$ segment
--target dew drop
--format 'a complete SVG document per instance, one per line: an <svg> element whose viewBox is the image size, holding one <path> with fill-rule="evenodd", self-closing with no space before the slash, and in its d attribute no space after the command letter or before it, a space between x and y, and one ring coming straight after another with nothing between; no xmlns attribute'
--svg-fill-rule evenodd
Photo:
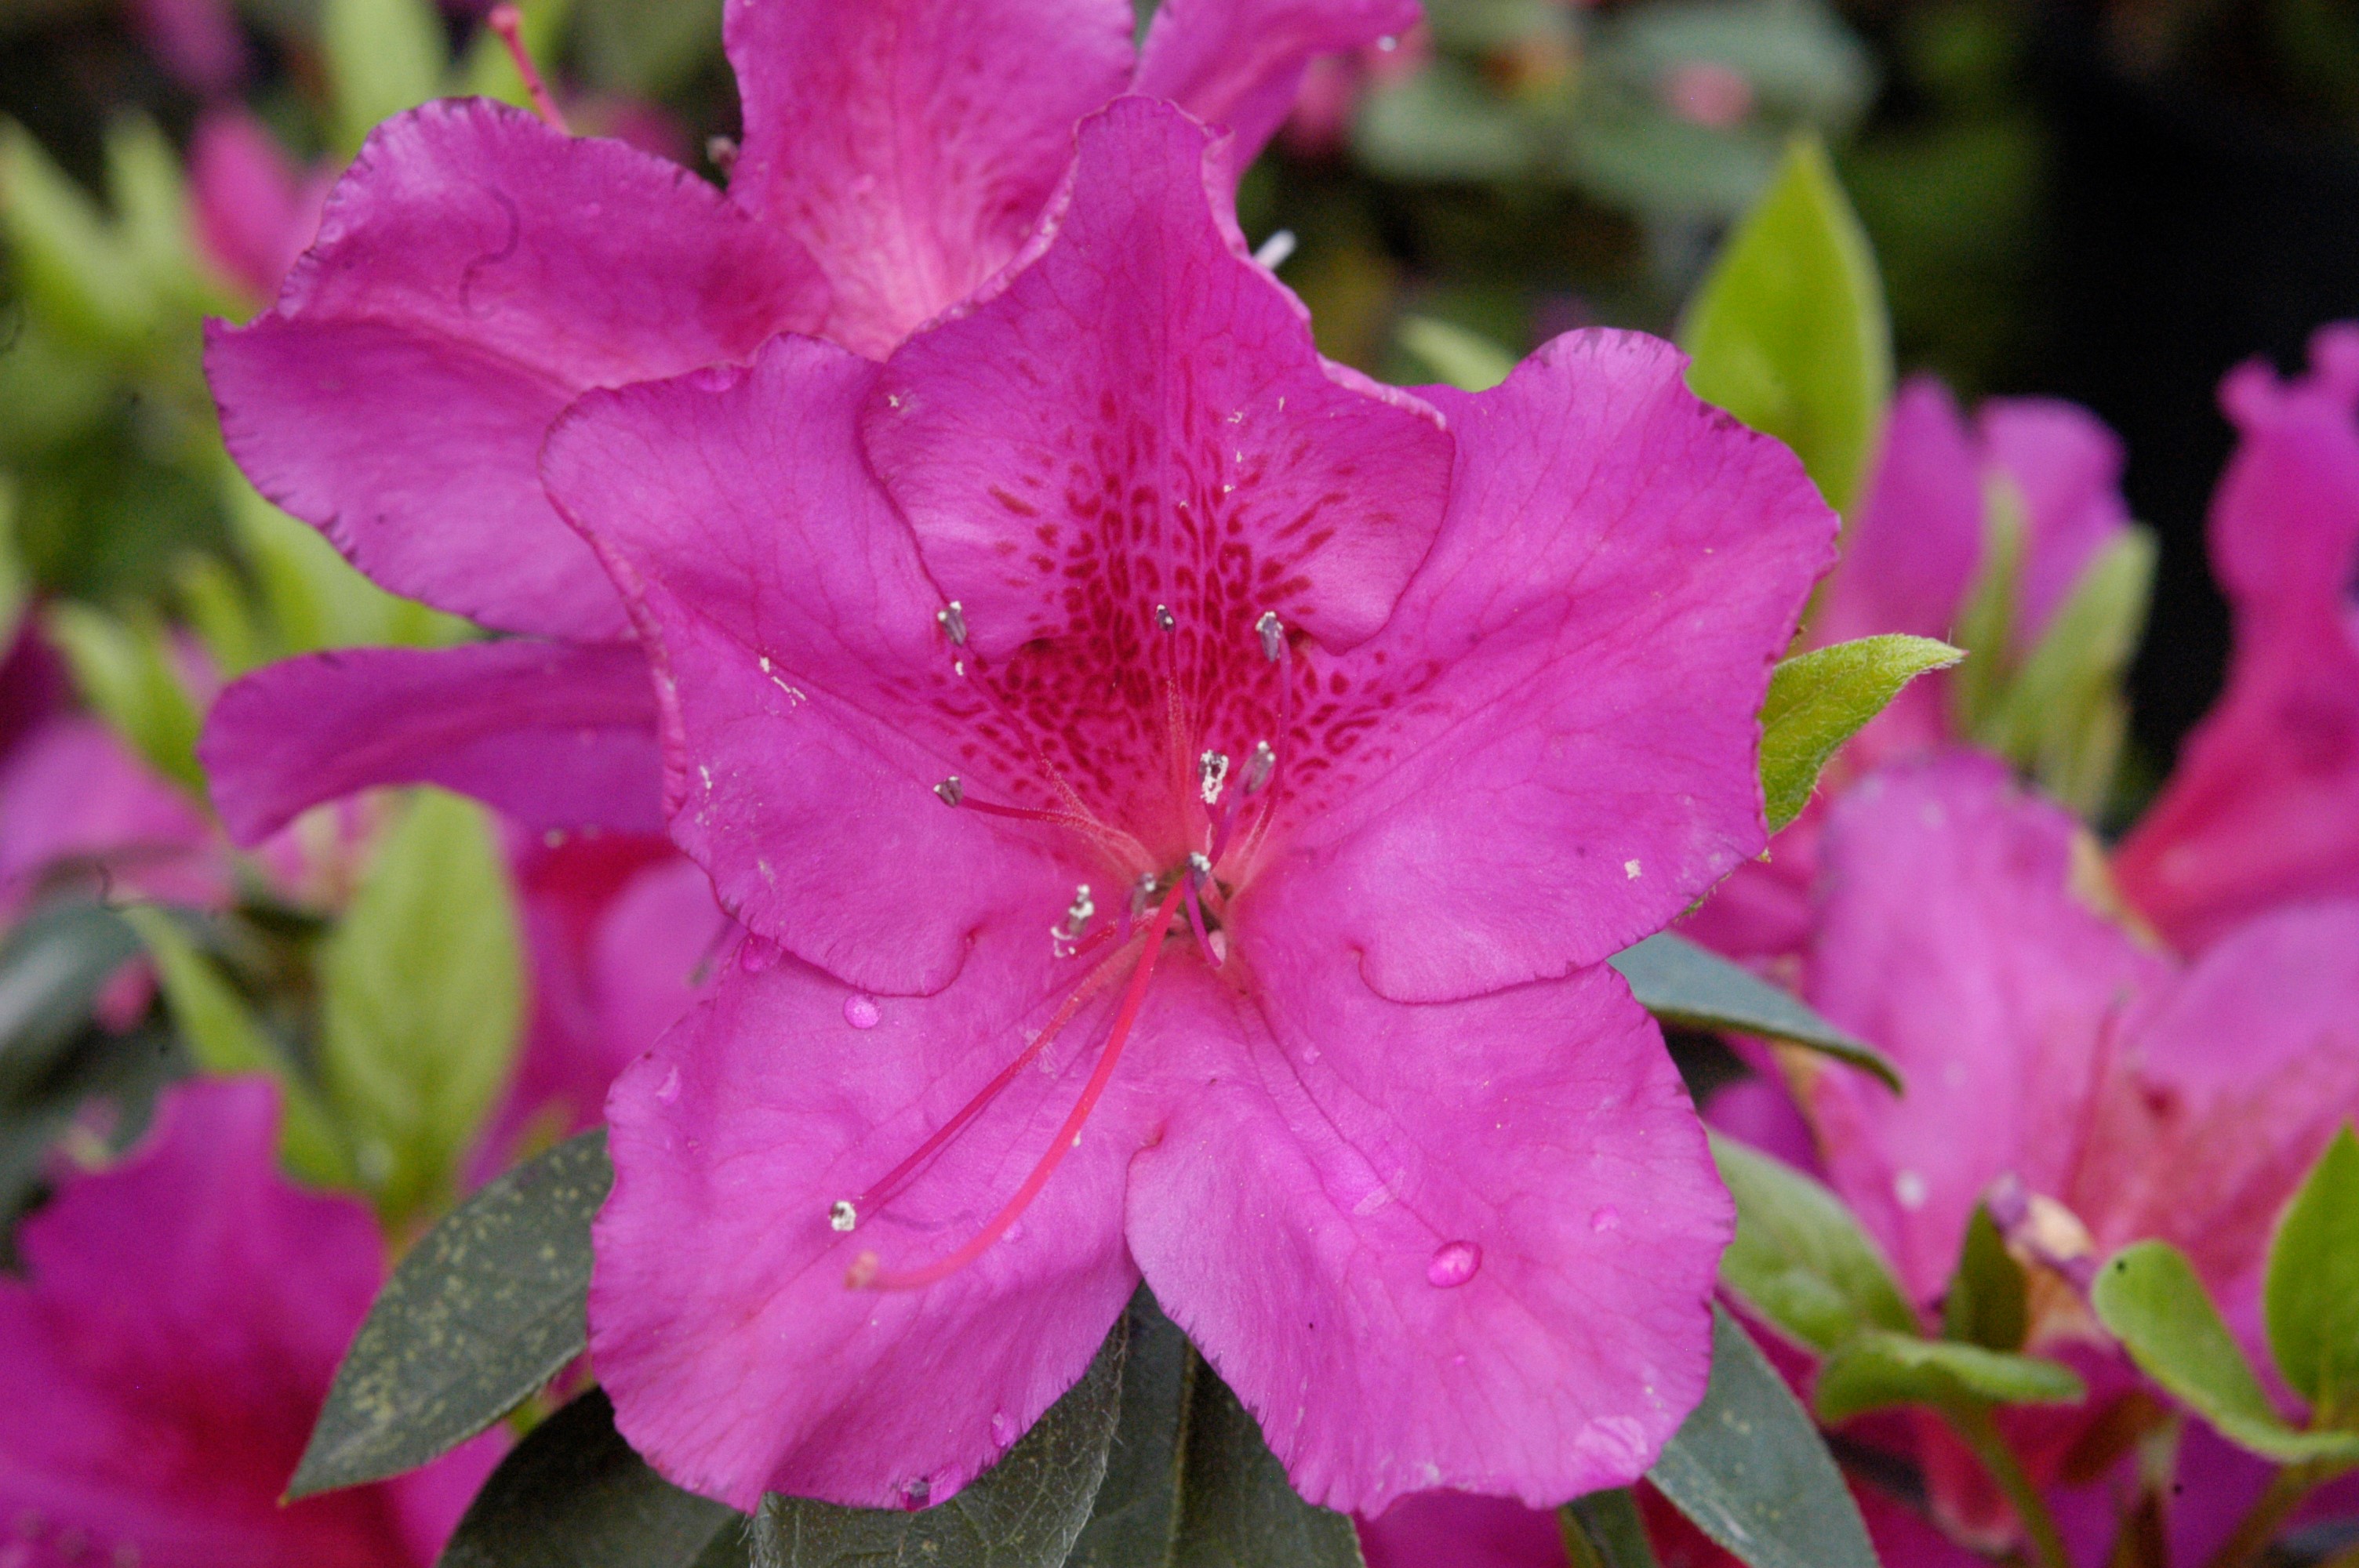
<svg viewBox="0 0 2359 1568"><path fill-rule="evenodd" d="M1894 1196L1903 1209L1912 1211L1921 1208L1928 1199L1929 1190L1926 1179L1915 1170L1902 1170L1894 1176L1892 1185Z"/></svg>
<svg viewBox="0 0 2359 1568"><path fill-rule="evenodd" d="M990 1435L995 1445L1003 1449L1008 1447L1016 1438L1015 1423L1006 1412L995 1411L990 1418L989 1424Z"/></svg>
<svg viewBox="0 0 2359 1568"><path fill-rule="evenodd" d="M781 957L781 949L777 944L749 932L739 946L737 957L741 969L747 974L759 974L774 967Z"/></svg>
<svg viewBox="0 0 2359 1568"><path fill-rule="evenodd" d="M1478 1244L1465 1240L1452 1240L1445 1243L1436 1249L1429 1261L1426 1273L1429 1283L1437 1288L1446 1289L1462 1285L1474 1276L1481 1265L1481 1249Z"/></svg>
<svg viewBox="0 0 2359 1568"><path fill-rule="evenodd" d="M676 1065L669 1069L656 1093L656 1097L660 1103L670 1104L677 1100L680 1091L680 1073Z"/></svg>
<svg viewBox="0 0 2359 1568"><path fill-rule="evenodd" d="M1599 1206L1592 1213L1590 1224L1593 1231L1600 1234L1611 1232L1620 1228L1621 1217L1616 1207L1611 1205Z"/></svg>
<svg viewBox="0 0 2359 1568"><path fill-rule="evenodd" d="M842 1010L845 1021L853 1029L864 1031L874 1028L880 1021L881 1013L878 1004L873 997L859 993L855 993L846 998Z"/></svg>
<svg viewBox="0 0 2359 1568"><path fill-rule="evenodd" d="M1399 38L1390 34L1378 38L1377 46L1380 51L1388 53L1396 51L1399 46Z"/></svg>
<svg viewBox="0 0 2359 1568"><path fill-rule="evenodd" d="M903 1482L900 1491L903 1508L911 1511L922 1509L930 1498L931 1487L929 1477L920 1476Z"/></svg>

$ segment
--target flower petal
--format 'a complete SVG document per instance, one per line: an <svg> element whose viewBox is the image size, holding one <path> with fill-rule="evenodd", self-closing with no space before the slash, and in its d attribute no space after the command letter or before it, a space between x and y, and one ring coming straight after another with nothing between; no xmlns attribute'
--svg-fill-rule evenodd
<svg viewBox="0 0 2359 1568"><path fill-rule="evenodd" d="M645 657L629 644L568 645L518 640L464 645L445 650L357 649L321 653L267 666L226 688L208 717L201 749L217 810L239 843L258 843L311 806L379 784L432 784L468 794L505 812L529 834L589 827L639 833L661 832L655 701Z"/></svg>
<svg viewBox="0 0 2359 1568"><path fill-rule="evenodd" d="M1843 561L1828 579L1821 607L1814 619L1813 640L1822 645L1889 632L1948 638L1983 551L1984 494L1979 458L1954 400L1938 379L1919 375L1904 384L1892 405L1873 482L1845 546Z"/></svg>
<svg viewBox="0 0 2359 1568"><path fill-rule="evenodd" d="M1890 1252L1913 1299L1930 1303L1945 1285L1973 1208L1993 1179L2012 1172L2034 1193L2063 1194L2088 1114L2106 1029L2141 991L2168 983L2169 968L2080 901L2073 890L2076 827L2064 811L2021 793L1996 762L1964 752L1870 774L1837 805L1821 844L1824 906L1810 964L1810 1000L1824 1016L1884 1050L1908 1079L1905 1098L1851 1069L1822 1068L1804 1089L1832 1183Z"/></svg>
<svg viewBox="0 0 2359 1568"><path fill-rule="evenodd" d="M776 330L817 323L826 291L809 258L792 241L752 221L688 171L612 141L568 139L523 112L473 99L430 103L378 127L330 200L317 243L289 276L275 308L245 329L211 328L206 362L230 449L263 494L321 528L381 587L506 629L593 641L620 633L624 612L588 550L551 514L536 481L536 455L550 420L578 393L744 357Z"/></svg>
<svg viewBox="0 0 2359 1568"><path fill-rule="evenodd" d="M1083 1372L1138 1281L1120 1238L1124 1165L1140 1141L1138 1106L1119 1077L1081 1141L1010 1234L965 1268L920 1291L875 1292L847 1288L846 1269L872 1249L889 1270L932 1263L976 1234L1045 1152L1095 1059L1105 999L1043 1054L1054 1074L1025 1068L893 1203L864 1212L851 1236L831 1229L831 1206L879 1181L1018 1054L1077 976L1028 930L984 932L948 989L926 999L868 998L788 957L758 975L734 971L616 1084L607 1108L616 1185L598 1220L591 1310L592 1357L631 1444L676 1483L750 1509L766 1489L868 1507L940 1501L985 1468Z"/></svg>
<svg viewBox="0 0 2359 1568"><path fill-rule="evenodd" d="M2019 652L2028 652L2096 554L2131 523L2119 486L2125 460L2122 443L2102 421L2076 404L2048 398L1991 399L1977 411L1980 433L1989 461L2010 479L2022 493L2029 524L2015 632Z"/></svg>
<svg viewBox="0 0 2359 1568"><path fill-rule="evenodd" d="M1453 1004L1389 1002L1321 952L1270 954L1254 974L1258 1011L1194 964L1163 976L1133 1050L1173 1082L1159 1138L1132 1162L1126 1236L1157 1299L1238 1392L1305 1498L1335 1509L1375 1514L1403 1495L1447 1486L1548 1506L1640 1475L1704 1391L1710 1357L1709 1292L1734 1217L1685 1092L1653 1025L1608 968Z"/></svg>
<svg viewBox="0 0 2359 1568"><path fill-rule="evenodd" d="M1131 68L1134 14L1124 0L731 0L724 31L745 103L745 142L730 183L733 197L802 242L828 276L834 297L827 334L858 351L880 358L918 326L974 291L1016 254L1071 157L1073 124L1122 91Z"/></svg>
<svg viewBox="0 0 2359 1568"><path fill-rule="evenodd" d="M1399 1500L1378 1518L1355 1521L1367 1568L1429 1568L1446 1563L1453 1568L1564 1568L1568 1559L1556 1513L1534 1509L1514 1500L1445 1490L1411 1495Z"/></svg>
<svg viewBox="0 0 2359 1568"><path fill-rule="evenodd" d="M0 762L0 916L35 892L45 876L67 871L95 871L114 892L214 907L228 901L230 876L216 837L199 807L183 791L154 772L103 724L86 717L66 715L50 719L25 735Z"/></svg>
<svg viewBox="0 0 2359 1568"><path fill-rule="evenodd" d="M1164 0L1148 29L1133 91L1174 102L1199 119L1231 131L1234 168L1240 172L1266 145L1292 110L1309 64L1320 55L1352 49L1408 31L1421 19L1417 0Z"/></svg>
<svg viewBox="0 0 2359 1568"><path fill-rule="evenodd" d="M1694 399L1671 346L1636 334L1584 331L1556 340L1488 395L1436 394L1460 442L1450 510L1441 535L1382 634L1332 666L1323 685L1334 700L1305 715L1310 747L1270 865L1245 895L1256 925L1318 925L1338 949L1357 950L1370 985L1403 1001L1455 999L1593 964L1661 927L1765 843L1756 719L1774 662L1788 644L1810 584L1830 562L1836 523L1789 451Z"/></svg>
<svg viewBox="0 0 2359 1568"><path fill-rule="evenodd" d="M668 761L666 796L675 840L710 871L723 905L753 929L847 980L884 992L935 990L958 969L972 931L997 912L1026 907L1043 936L1072 892L1068 873L972 813L947 809L933 787L951 773L973 775L973 699L960 689L936 615L942 596L926 579L910 535L872 479L854 441L853 414L877 367L822 341L782 336L742 374L709 373L588 396L551 433L545 466L549 493L569 519L597 541L627 590L659 684Z"/></svg>

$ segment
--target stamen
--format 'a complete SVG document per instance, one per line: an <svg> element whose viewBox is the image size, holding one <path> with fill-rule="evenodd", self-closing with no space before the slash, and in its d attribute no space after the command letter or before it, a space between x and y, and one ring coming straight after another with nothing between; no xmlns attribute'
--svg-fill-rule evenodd
<svg viewBox="0 0 2359 1568"><path fill-rule="evenodd" d="M938 1262L905 1272L881 1271L875 1252L861 1253L846 1274L847 1287L908 1291L931 1284L957 1271L989 1249L1035 1200L1066 1154L1080 1142L1082 1130L1110 1081L1142 1006L1185 880L1164 896L1144 935L1145 946L1128 984L1098 1064L1073 1108L1038 1164L1007 1204L968 1242Z"/></svg>
<svg viewBox="0 0 2359 1568"><path fill-rule="evenodd" d="M1107 825L1093 816L1073 812L1005 806L969 797L960 775L951 775L934 786L934 793L949 806L991 816L1041 824L1078 833L1135 864L1151 863L1151 856L1133 835Z"/></svg>
<svg viewBox="0 0 2359 1568"><path fill-rule="evenodd" d="M1154 617L1159 629L1168 633L1176 631L1176 618L1166 605L1158 603L1154 608Z"/></svg>
<svg viewBox="0 0 2359 1568"><path fill-rule="evenodd" d="M954 774L948 776L934 786L934 792L946 805L954 808L962 805L964 795L963 779Z"/></svg>
<svg viewBox="0 0 2359 1568"><path fill-rule="evenodd" d="M967 640L967 627L961 601L953 600L946 603L937 613L937 620L951 643L956 646L964 646Z"/></svg>
<svg viewBox="0 0 2359 1568"><path fill-rule="evenodd" d="M1291 230L1280 229L1272 232L1254 253L1255 263L1273 272L1292 254L1297 247L1297 237Z"/></svg>
<svg viewBox="0 0 2359 1568"><path fill-rule="evenodd" d="M840 1233L849 1233L856 1227L858 1217L856 1206L850 1200L838 1200L831 1206L830 1215L831 1228Z"/></svg>
<svg viewBox="0 0 2359 1568"><path fill-rule="evenodd" d="M1244 795L1250 795L1256 793L1268 783L1277 762L1276 752L1266 740L1257 741L1246 759L1242 784Z"/></svg>
<svg viewBox="0 0 2359 1568"><path fill-rule="evenodd" d="M1208 806L1218 802L1230 769L1230 759L1226 754L1213 750L1205 750L1200 757L1200 789L1202 800Z"/></svg>
<svg viewBox="0 0 2359 1568"><path fill-rule="evenodd" d="M1189 872L1182 880L1186 909L1191 932L1208 966L1216 969L1222 967L1225 955L1224 945L1216 948L1211 937L1199 896L1199 888L1210 881L1212 863L1202 854L1191 854L1189 858Z"/></svg>
<svg viewBox="0 0 2359 1568"><path fill-rule="evenodd" d="M1096 911L1089 884L1078 884L1075 896L1066 914L1064 922L1050 930L1054 949L1060 957L1071 957Z"/></svg>
<svg viewBox="0 0 2359 1568"><path fill-rule="evenodd" d="M521 15L514 4L500 4L490 11L485 21L505 45L538 116L560 134L570 135L570 130L527 49L521 35Z"/></svg>
<svg viewBox="0 0 2359 1568"><path fill-rule="evenodd" d="M1274 611L1265 611L1255 624L1266 659L1274 664L1278 662L1285 648L1284 628L1282 622Z"/></svg>

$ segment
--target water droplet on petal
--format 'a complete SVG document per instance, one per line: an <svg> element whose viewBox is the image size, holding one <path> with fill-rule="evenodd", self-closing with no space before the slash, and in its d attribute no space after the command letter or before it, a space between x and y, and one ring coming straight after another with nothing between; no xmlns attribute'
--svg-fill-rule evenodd
<svg viewBox="0 0 2359 1568"><path fill-rule="evenodd" d="M661 1103L669 1104L677 1100L680 1090L680 1073L675 1065L669 1069L656 1093L657 1099Z"/></svg>
<svg viewBox="0 0 2359 1568"><path fill-rule="evenodd" d="M1595 1209L1591 1217L1591 1227L1594 1233L1606 1233L1618 1229L1622 1220L1614 1205L1606 1205Z"/></svg>
<svg viewBox="0 0 2359 1568"><path fill-rule="evenodd" d="M1474 1276L1481 1265L1481 1249L1478 1244L1466 1240L1452 1240L1445 1243L1436 1249L1429 1261L1426 1273L1429 1283L1437 1288L1446 1289L1462 1285Z"/></svg>
<svg viewBox="0 0 2359 1568"><path fill-rule="evenodd" d="M881 1011L875 998L855 992L845 1000L842 1010L845 1022L855 1030L869 1030L880 1022Z"/></svg>
<svg viewBox="0 0 2359 1568"><path fill-rule="evenodd" d="M990 1418L989 1426L991 1438L995 1445L1004 1449L1013 1443L1016 1434L1014 1422L1006 1412L995 1411Z"/></svg>
<svg viewBox="0 0 2359 1568"><path fill-rule="evenodd" d="M1912 1211L1919 1209L1926 1203L1930 1193L1926 1180L1918 1171L1903 1170L1894 1176L1892 1184L1894 1196L1903 1209Z"/></svg>
<svg viewBox="0 0 2359 1568"><path fill-rule="evenodd" d="M782 953L777 944L749 932L741 943L738 951L739 965L744 973L759 974L775 966Z"/></svg>
<svg viewBox="0 0 2359 1568"><path fill-rule="evenodd" d="M930 1497L931 1487L929 1477L920 1476L904 1482L899 1489L904 1509L914 1511L924 1507Z"/></svg>

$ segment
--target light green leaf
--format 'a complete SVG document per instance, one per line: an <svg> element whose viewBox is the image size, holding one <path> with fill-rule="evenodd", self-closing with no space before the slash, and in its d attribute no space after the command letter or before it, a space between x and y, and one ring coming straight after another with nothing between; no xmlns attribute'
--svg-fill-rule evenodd
<svg viewBox="0 0 2359 1568"><path fill-rule="evenodd" d="M2264 1302L2271 1352L2286 1382L2319 1412L2321 1420L2342 1423L2359 1412L2359 1142L2347 1124L2328 1144L2280 1218L2267 1259Z"/></svg>
<svg viewBox="0 0 2359 1568"><path fill-rule="evenodd" d="M0 210L18 282L34 310L79 346L117 352L136 347L157 325L160 304L138 258L94 199L60 169L34 138L15 122L0 123Z"/></svg>
<svg viewBox="0 0 2359 1568"><path fill-rule="evenodd" d="M356 1166L387 1217L404 1217L448 1199L456 1168L506 1076L516 1049L521 1007L520 944L513 897L491 822L482 807L440 791L420 790L380 846L353 903L321 952L322 1073L332 1102L353 1131Z"/></svg>
<svg viewBox="0 0 2359 1568"><path fill-rule="evenodd" d="M1768 826L1773 832L1791 822L1806 806L1822 769L1844 742L1874 719L1918 676L1959 663L1963 652L1936 640L1902 634L1884 634L1843 643L1784 659L1776 666L1760 717L1763 730L1760 761Z"/></svg>
<svg viewBox="0 0 2359 1568"><path fill-rule="evenodd" d="M328 73L338 149L347 157L357 151L369 131L385 119L427 102L439 92L446 61L446 46L440 18L430 0L323 0L320 40Z"/></svg>
<svg viewBox="0 0 2359 1568"><path fill-rule="evenodd" d="M1897 1068L1875 1048L1833 1026L1789 993L1677 934L1665 932L1644 940L1608 960L1628 983L1636 1000L1660 1021L1683 1027L1751 1034L1775 1039L1830 1056L1872 1074L1897 1093L1903 1087Z"/></svg>
<svg viewBox="0 0 2359 1568"><path fill-rule="evenodd" d="M1977 1401L2004 1404L2075 1404L2086 1397L2086 1386L2073 1371L2054 1361L1945 1340L1928 1340L1878 1329L1856 1335L1837 1346L1820 1369L1813 1397L1820 1420L1832 1425L1871 1411L1905 1405L1921 1405L1944 1410L1968 1407Z"/></svg>
<svg viewBox="0 0 2359 1568"><path fill-rule="evenodd" d="M1410 314L1403 318L1397 331L1400 345L1446 384L1466 392L1484 392L1503 383L1515 368L1515 358L1507 350L1452 322Z"/></svg>
<svg viewBox="0 0 2359 1568"><path fill-rule="evenodd" d="M1821 1355L1863 1330L1879 1328L1908 1335L1916 1331L1917 1318L1881 1253L1850 1212L1830 1189L1799 1170L1742 1143L1713 1135L1712 1156L1737 1206L1737 1231L1721 1263L1723 1283L1771 1324Z"/></svg>
<svg viewBox="0 0 2359 1568"><path fill-rule="evenodd" d="M233 532L241 554L254 574L282 655L341 647L379 645L447 646L472 634L465 622L386 592L353 568L320 533L263 498L234 469L224 466L223 492Z"/></svg>
<svg viewBox="0 0 2359 1568"><path fill-rule="evenodd" d="M353 1182L349 1159L313 1088L296 1069L286 1051L251 1013L233 986L198 949L170 914L157 905L132 905L120 912L145 942L157 968L163 994L174 1022L199 1066L219 1074L259 1073L269 1076L278 1085L282 1106L279 1148L281 1158L296 1175L317 1185L345 1186Z"/></svg>
<svg viewBox="0 0 2359 1568"><path fill-rule="evenodd" d="M2162 1241L2144 1241L2125 1248L2103 1265L2090 1296L2100 1320L2123 1344L2139 1368L2231 1442L2280 1464L2328 1461L2359 1462L2359 1433L2297 1431L2279 1416L2184 1254Z"/></svg>
<svg viewBox="0 0 2359 1568"><path fill-rule="evenodd" d="M179 603L217 672L225 679L236 677L269 661L270 655L248 607L244 585L223 561L211 554L196 553L182 558L174 570L174 585Z"/></svg>
<svg viewBox="0 0 2359 1568"><path fill-rule="evenodd" d="M527 1399L586 1347L586 1299L592 1263L591 1225L614 1180L602 1128L582 1133L504 1173L444 1217L402 1260L373 1304L341 1363L288 1491L295 1498L380 1479L422 1465L484 1429Z"/></svg>
<svg viewBox="0 0 2359 1568"><path fill-rule="evenodd" d="M61 601L48 608L44 629L66 657L82 698L150 766L201 798L206 784L194 752L201 719L174 668L167 632L152 619L122 620L87 605Z"/></svg>
<svg viewBox="0 0 2359 1568"><path fill-rule="evenodd" d="M1774 183L1729 238L1681 322L1679 340L1693 359L1688 380L1697 395L1792 447L1831 504L1848 514L1873 455L1893 380L1889 332L1880 282L1868 242L1818 140L1806 135L1795 140Z"/></svg>
<svg viewBox="0 0 2359 1568"><path fill-rule="evenodd" d="M722 24L723 0L581 0L577 20L581 59L591 85L647 98L663 98L685 83L706 59Z"/></svg>
<svg viewBox="0 0 2359 1568"><path fill-rule="evenodd" d="M2101 807L2109 793L2125 731L2121 686L2144 629L2150 598L2158 546L2148 530L2128 528L2093 558L2020 666L2012 671L1994 712L1977 732L1979 741L2027 768L2060 798L2085 814ZM1994 646L1988 656L2005 660L2008 650Z"/></svg>
<svg viewBox="0 0 2359 1568"><path fill-rule="evenodd" d="M161 130L145 116L126 116L110 124L104 140L109 197L115 214L115 229L125 254L153 297L181 312L230 308L236 303L229 289L210 287L198 260L190 219L190 207L179 157Z"/></svg>
<svg viewBox="0 0 2359 1568"><path fill-rule="evenodd" d="M2021 1350L2028 1332L2028 1273L2009 1251L1986 1206L1978 1205L1969 1223L1958 1264L1942 1300L1944 1338L2004 1353Z"/></svg>
<svg viewBox="0 0 2359 1568"><path fill-rule="evenodd" d="M17 491L10 477L0 472L0 647L13 646L31 589L27 574L17 546L16 527Z"/></svg>
<svg viewBox="0 0 2359 1568"><path fill-rule="evenodd" d="M1876 1559L1860 1514L1820 1434L1785 1384L1733 1318L1715 1304L1712 1379L1704 1400L1674 1435L1647 1478L1710 1538L1753 1568L1876 1568Z"/></svg>
<svg viewBox="0 0 2359 1568"><path fill-rule="evenodd" d="M2006 475L1990 475L1985 483L1982 552L1952 631L1957 643L1972 654L1949 686L1952 719L1961 732L1977 736L1994 720L2004 698L2013 662L2012 647L2029 526L2021 492Z"/></svg>
<svg viewBox="0 0 2359 1568"><path fill-rule="evenodd" d="M1635 1496L1626 1488L1616 1488L1578 1498L1560 1509L1560 1520L1570 1568L1659 1568Z"/></svg>

